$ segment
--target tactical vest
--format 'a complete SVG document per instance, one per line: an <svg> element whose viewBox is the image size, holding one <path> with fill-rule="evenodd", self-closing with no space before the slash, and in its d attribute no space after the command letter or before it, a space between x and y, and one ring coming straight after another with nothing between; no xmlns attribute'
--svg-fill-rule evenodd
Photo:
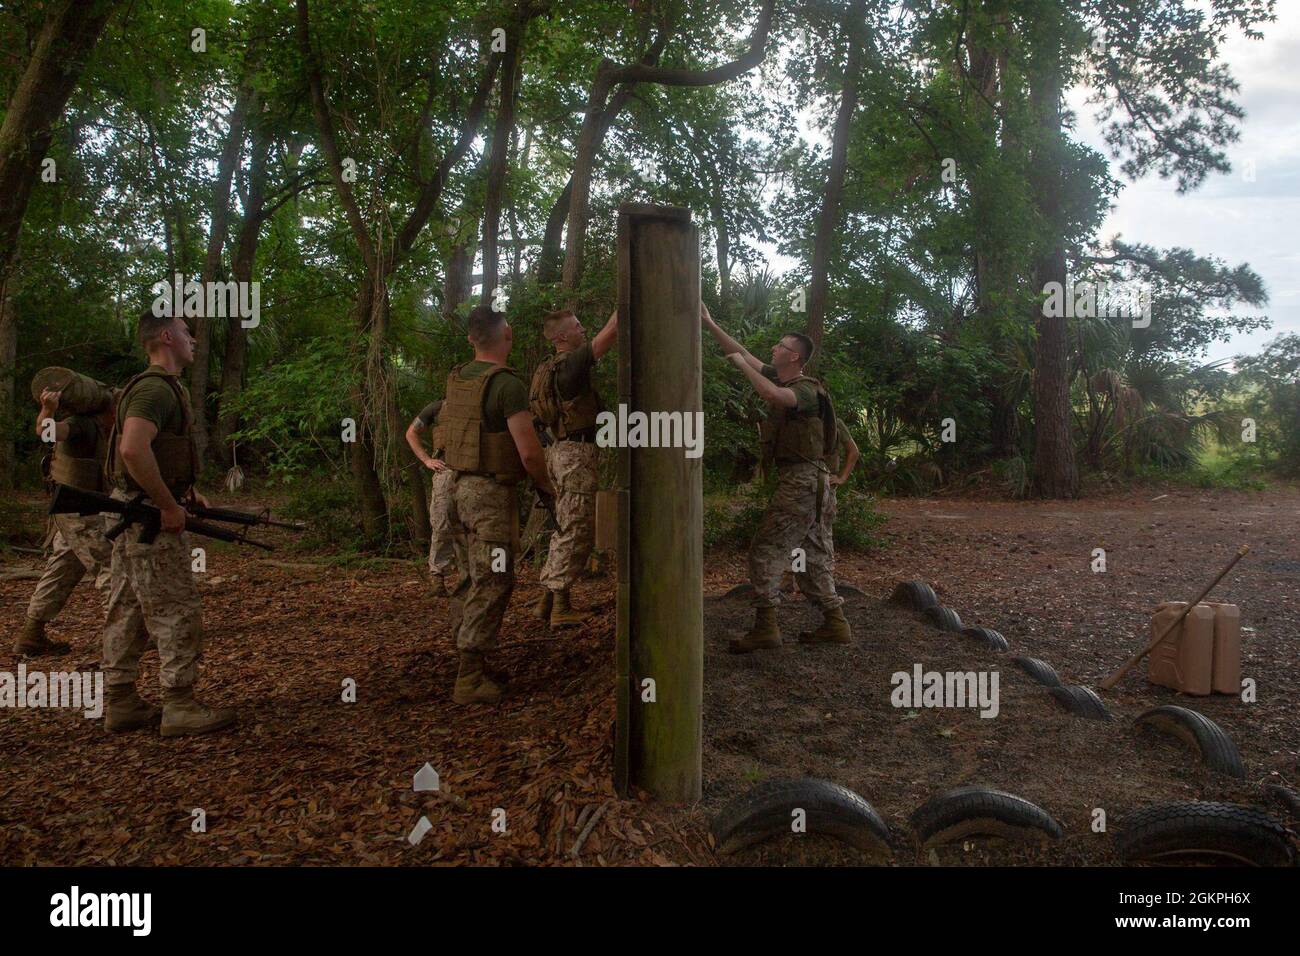
<svg viewBox="0 0 1300 956"><path fill-rule="evenodd" d="M566 400L561 397L558 386L558 373L561 361L570 353L557 353L539 366L534 373L530 388L530 411L552 434L556 440L564 440L572 435L593 429L596 425L602 404L594 389L589 388L573 398Z"/></svg>
<svg viewBox="0 0 1300 956"><path fill-rule="evenodd" d="M198 473L197 452L191 432L193 414L176 377L160 372L147 370L133 377L124 387L119 397L118 408L122 409L132 388L146 377L160 377L170 385L181 409L183 418L182 430L175 434L167 434L160 430L150 443L163 481L176 497L182 496L193 484ZM117 453L118 437L118 424L116 418L108 443L108 459L105 470L129 491L137 492L142 490L130 475L123 460Z"/></svg>
<svg viewBox="0 0 1300 956"><path fill-rule="evenodd" d="M54 482L87 491L103 492L105 488L104 466L107 454L108 443L102 429L96 422L97 438L94 458L75 457L69 453L66 442L59 442L55 444L49 464L48 477Z"/></svg>
<svg viewBox="0 0 1300 956"><path fill-rule="evenodd" d="M802 414L798 409L781 406L772 408L759 429L764 463L788 464L802 462L820 462L826 457L829 444L826 439L826 428L821 411L823 403L829 406L829 397L820 381L809 376L800 376L778 385L787 388L801 382L811 382L819 395L819 410Z"/></svg>
<svg viewBox="0 0 1300 956"><path fill-rule="evenodd" d="M839 433L839 422L837 418L835 440L833 449L826 455L826 464L832 474L838 475L847 455L847 444L841 440Z"/></svg>
<svg viewBox="0 0 1300 956"><path fill-rule="evenodd" d="M462 380L459 373L467 363L454 367L449 376L443 406L439 413L434 431L434 442L444 448L446 465L458 472L488 476L504 483L512 484L522 479L526 472L510 431L490 432L485 429L483 406L490 382L499 373L514 371L505 366L498 366L471 380Z"/></svg>

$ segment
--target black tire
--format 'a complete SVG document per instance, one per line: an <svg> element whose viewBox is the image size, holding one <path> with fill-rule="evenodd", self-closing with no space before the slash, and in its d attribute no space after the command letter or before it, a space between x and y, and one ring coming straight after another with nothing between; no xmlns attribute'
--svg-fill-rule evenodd
<svg viewBox="0 0 1300 956"><path fill-rule="evenodd" d="M1210 857L1258 866L1293 866L1295 855L1284 828L1270 815L1256 808L1226 803L1202 802L1175 802L1146 807L1125 818L1116 837L1116 847L1125 862L1159 861L1177 857Z"/></svg>
<svg viewBox="0 0 1300 956"><path fill-rule="evenodd" d="M1000 652L1006 652L1009 648L1007 640L1000 632L989 628L974 626L963 627L961 632L964 636L974 639L988 648Z"/></svg>
<svg viewBox="0 0 1300 956"><path fill-rule="evenodd" d="M791 832L792 811L802 808L806 814L807 832L830 836L842 842L868 852L892 852L890 829L867 801L855 792L832 782L815 778L765 781L730 803L714 819L710 829L720 854L730 854L749 846Z"/></svg>
<svg viewBox="0 0 1300 956"><path fill-rule="evenodd" d="M1061 687L1060 677L1051 665L1040 659L1024 656L1013 657L1011 662L1021 669L1036 682L1047 687Z"/></svg>
<svg viewBox="0 0 1300 956"><path fill-rule="evenodd" d="M1048 688L1048 692L1068 712L1086 719L1105 721L1113 720L1112 716L1097 694L1090 688L1080 685L1066 685Z"/></svg>
<svg viewBox="0 0 1300 956"><path fill-rule="evenodd" d="M935 605L925 609L924 614L929 621L941 630L960 633L964 627L956 611L951 608Z"/></svg>
<svg viewBox="0 0 1300 956"><path fill-rule="evenodd" d="M910 822L924 848L954 842L968 836L995 836L1007 839L1060 839L1064 834L1062 828L1046 811L1025 799L1003 791L975 786L964 786L946 792L929 800L911 815Z"/></svg>
<svg viewBox="0 0 1300 956"><path fill-rule="evenodd" d="M1215 770L1237 779L1245 779L1245 768L1240 752L1233 742L1218 724L1198 712L1176 705L1163 705L1148 710L1139 715L1134 722L1135 727L1147 727L1161 733L1176 737L1194 747L1200 754L1205 764Z"/></svg>
<svg viewBox="0 0 1300 956"><path fill-rule="evenodd" d="M746 582L734 586L723 595L723 599L730 598L737 598L752 595L754 591L753 584Z"/></svg>
<svg viewBox="0 0 1300 956"><path fill-rule="evenodd" d="M1294 789L1278 784L1264 784L1264 790L1289 812L1291 817L1300 820L1300 795Z"/></svg>
<svg viewBox="0 0 1300 956"><path fill-rule="evenodd" d="M923 611L929 607L939 605L939 600L932 587L921 579L897 583L890 600L918 611Z"/></svg>

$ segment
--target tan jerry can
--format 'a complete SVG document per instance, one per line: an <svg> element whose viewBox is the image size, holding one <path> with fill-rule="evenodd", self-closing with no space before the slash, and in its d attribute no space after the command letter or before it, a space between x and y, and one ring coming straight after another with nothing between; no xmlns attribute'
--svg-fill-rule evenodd
<svg viewBox="0 0 1300 956"><path fill-rule="evenodd" d="M616 551L618 546L618 505L617 490L597 490L596 497L595 536L595 549L599 551Z"/></svg>
<svg viewBox="0 0 1300 956"><path fill-rule="evenodd" d="M61 367L46 367L37 372L32 379L31 388L33 399L39 403L43 389L60 390L59 409L60 413L84 414L94 414L106 409L111 400L112 390L102 383L69 369Z"/></svg>
<svg viewBox="0 0 1300 956"><path fill-rule="evenodd" d="M1212 669L1212 691L1237 696L1241 691L1241 628L1239 607L1232 604L1206 602L1215 612Z"/></svg>
<svg viewBox="0 0 1300 956"><path fill-rule="evenodd" d="M1176 631L1154 648L1148 659L1148 681L1172 688L1186 694L1205 696L1211 694L1215 612L1208 604L1198 604L1187 616ZM1186 602L1167 602L1159 605L1152 619L1152 639L1158 636L1186 608Z"/></svg>

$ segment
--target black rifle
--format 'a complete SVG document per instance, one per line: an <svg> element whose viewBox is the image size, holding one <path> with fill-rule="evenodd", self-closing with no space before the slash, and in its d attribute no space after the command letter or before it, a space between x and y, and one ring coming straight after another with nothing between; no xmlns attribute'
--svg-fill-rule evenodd
<svg viewBox="0 0 1300 956"><path fill-rule="evenodd" d="M264 509L258 513L234 509L201 506L196 503L187 502L185 506L188 512L198 518L235 523L248 526L261 525L282 528L298 532L307 531L306 525L270 519L270 509Z"/></svg>
<svg viewBox="0 0 1300 956"><path fill-rule="evenodd" d="M144 494L140 493L133 500L125 501L97 492L87 491L56 483L55 491L48 510L49 514L75 514L86 516L102 513L112 513L120 516L120 521L104 534L109 541L119 537L132 523L141 525L139 541L146 544L153 542L161 529L161 511L157 507L143 503ZM236 532L187 516L185 530L198 535L238 544L249 544L269 551L274 550L273 546L246 537L246 532Z"/></svg>
<svg viewBox="0 0 1300 956"><path fill-rule="evenodd" d="M557 520L555 509L556 501L555 496L548 494L539 488L534 488L535 493L534 508L540 507L548 513L553 520Z"/></svg>

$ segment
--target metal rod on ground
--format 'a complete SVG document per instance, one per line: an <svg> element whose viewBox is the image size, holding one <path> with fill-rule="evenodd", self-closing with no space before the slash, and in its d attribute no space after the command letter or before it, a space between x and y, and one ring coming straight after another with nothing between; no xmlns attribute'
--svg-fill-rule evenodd
<svg viewBox="0 0 1300 956"><path fill-rule="evenodd" d="M701 797L703 645L702 458L688 456L684 447L621 447L618 455L618 617L615 786L624 797L636 786L664 802L695 802ZM620 207L618 220L619 402L629 413L680 420L681 437L702 418L699 232L686 209L628 204Z"/></svg>
<svg viewBox="0 0 1300 956"><path fill-rule="evenodd" d="M1109 690L1133 667L1180 627L1182 622L1195 606L1199 605L1218 584L1249 551L1249 546L1243 544L1234 556L1209 585L1201 593L1197 598L1188 604L1173 622L1141 651L1134 655L1123 665L1099 685L1104 690Z"/></svg>

